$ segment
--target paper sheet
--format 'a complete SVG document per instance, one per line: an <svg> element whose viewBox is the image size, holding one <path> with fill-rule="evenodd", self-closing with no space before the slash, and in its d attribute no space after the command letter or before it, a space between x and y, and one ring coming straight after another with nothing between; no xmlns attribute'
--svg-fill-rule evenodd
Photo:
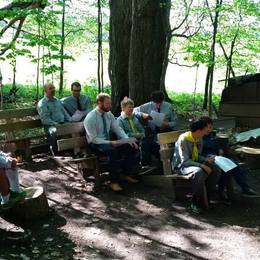
<svg viewBox="0 0 260 260"><path fill-rule="evenodd" d="M81 121L83 117L87 114L87 111L82 111L76 110L74 114L72 116L72 121L75 122Z"/></svg>
<svg viewBox="0 0 260 260"><path fill-rule="evenodd" d="M231 160L225 157L221 156L216 156L214 161L216 164L217 165L225 172L227 172L237 167L237 165Z"/></svg>
<svg viewBox="0 0 260 260"><path fill-rule="evenodd" d="M165 119L165 114L163 113L159 113L155 111L151 111L151 114L150 114L153 119L150 122L156 126L159 127L161 127L163 122Z"/></svg>

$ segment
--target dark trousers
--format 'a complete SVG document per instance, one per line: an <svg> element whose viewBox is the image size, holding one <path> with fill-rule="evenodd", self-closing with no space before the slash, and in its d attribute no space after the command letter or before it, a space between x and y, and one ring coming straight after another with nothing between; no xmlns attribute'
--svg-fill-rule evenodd
<svg viewBox="0 0 260 260"><path fill-rule="evenodd" d="M220 171L218 168L214 168L212 173L209 176L202 168L194 166L189 166L191 167L182 167L180 170L181 174L185 175L192 174L193 174L192 183L192 202L199 206L203 205L202 204L204 189L204 185L206 186L208 199L209 200L210 198L216 190L216 185L220 177Z"/></svg>
<svg viewBox="0 0 260 260"><path fill-rule="evenodd" d="M141 156L141 161L142 165L146 166L150 164L152 160L152 155L154 155L159 161L160 157L159 151L160 149L159 144L156 142L155 142L153 138L145 138L140 141L141 148L142 153Z"/></svg>
<svg viewBox="0 0 260 260"><path fill-rule="evenodd" d="M219 193L223 193L223 192L226 186L227 187L229 180L229 174L231 174L237 183L241 188L244 192L250 189L246 179L246 175L244 171L243 171L241 167L237 166L237 167L225 173L226 172L222 172L219 182Z"/></svg>
<svg viewBox="0 0 260 260"><path fill-rule="evenodd" d="M57 137L56 132L57 130L55 126L44 126L44 130L47 136L47 140L50 147L50 151L52 155L57 154L58 150L57 143Z"/></svg>
<svg viewBox="0 0 260 260"><path fill-rule="evenodd" d="M129 175L133 175L133 171L138 163L138 150L137 150L129 145L131 144L124 144L120 146L116 147L110 144L93 144L92 142L91 146L92 152L98 156L108 156L109 160L109 170L110 174L111 182L117 182L119 177L119 174Z"/></svg>

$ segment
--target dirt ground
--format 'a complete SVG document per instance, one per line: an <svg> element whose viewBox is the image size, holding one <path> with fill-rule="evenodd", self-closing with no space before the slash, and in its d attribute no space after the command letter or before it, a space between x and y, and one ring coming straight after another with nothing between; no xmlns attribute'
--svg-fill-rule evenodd
<svg viewBox="0 0 260 260"><path fill-rule="evenodd" d="M237 188L234 203L230 206L218 204L210 211L201 215L193 215L188 208L189 203L173 203L171 194L165 194L158 188L145 187L142 183L131 185L125 185L125 192L121 194L114 194L105 186L98 192L93 191L93 184L84 181L75 175L73 171L63 170L55 165L53 161L43 158L37 158L33 163L23 166L20 171L23 185L29 186L40 183L44 185L51 209L49 215L43 219L31 222L16 223L25 229L30 236L26 244L16 245L0 244L0 259L86 259L130 259L134 260L145 259L234 259L260 259L260 198L243 198ZM249 179L252 187L260 192L260 170L250 173Z"/></svg>

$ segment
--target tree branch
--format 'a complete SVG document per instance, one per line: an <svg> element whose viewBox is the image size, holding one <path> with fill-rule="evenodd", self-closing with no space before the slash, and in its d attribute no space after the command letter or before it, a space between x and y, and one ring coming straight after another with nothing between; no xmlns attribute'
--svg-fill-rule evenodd
<svg viewBox="0 0 260 260"><path fill-rule="evenodd" d="M24 17L23 16L20 20L20 21L15 34L11 42L4 48L0 50L0 56L4 54L8 49L10 49L15 42L19 36L21 30L24 22L26 18Z"/></svg>

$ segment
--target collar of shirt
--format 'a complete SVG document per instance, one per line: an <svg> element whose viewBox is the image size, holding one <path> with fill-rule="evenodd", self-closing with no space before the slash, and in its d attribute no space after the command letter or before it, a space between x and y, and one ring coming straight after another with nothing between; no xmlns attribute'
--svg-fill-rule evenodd
<svg viewBox="0 0 260 260"><path fill-rule="evenodd" d="M122 111L121 114L122 118L124 119L128 119L129 117L126 113ZM134 118L134 114L132 114L131 118L133 119Z"/></svg>
<svg viewBox="0 0 260 260"><path fill-rule="evenodd" d="M105 113L108 113L101 110L97 107L95 109L97 113L101 116Z"/></svg>
<svg viewBox="0 0 260 260"><path fill-rule="evenodd" d="M46 102L47 100L49 102L50 100L50 102L58 100L56 99L58 98L54 97L51 99L45 95Z"/></svg>

